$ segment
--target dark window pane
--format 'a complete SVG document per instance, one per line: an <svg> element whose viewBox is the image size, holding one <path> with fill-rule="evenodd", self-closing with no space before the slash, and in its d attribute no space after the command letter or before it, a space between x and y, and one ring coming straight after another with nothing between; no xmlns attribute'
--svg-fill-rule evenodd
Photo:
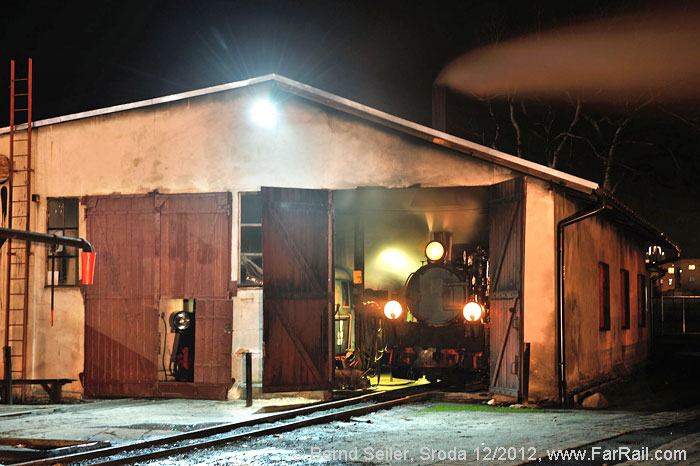
<svg viewBox="0 0 700 466"><path fill-rule="evenodd" d="M622 329L630 329L630 304L629 271L622 269L620 271L621 285L621 289L622 305L621 309L622 319Z"/></svg>
<svg viewBox="0 0 700 466"><path fill-rule="evenodd" d="M246 226L241 226L241 253L262 253L262 228L258 226L254 226L250 227Z"/></svg>
<svg viewBox="0 0 700 466"><path fill-rule="evenodd" d="M79 220L78 211L78 199L74 198L62 199L64 198L49 198L47 201L48 216L47 220L48 228L48 233L63 236L78 237L78 224ZM47 271L52 271L52 269L58 273L57 285L65 285L69 286L76 285L78 280L78 249L74 247L70 247L63 245L56 245L53 255L50 246L47 255ZM51 281L47 279L47 286Z"/></svg>
<svg viewBox="0 0 700 466"><path fill-rule="evenodd" d="M239 286L261 286L263 282L262 269L262 256L251 256L241 255L240 260L241 267L240 270L240 281Z"/></svg>
<svg viewBox="0 0 700 466"><path fill-rule="evenodd" d="M64 199L64 226L67 228L78 228L78 199ZM77 231L76 236L77 238Z"/></svg>
<svg viewBox="0 0 700 466"><path fill-rule="evenodd" d="M610 330L610 289L609 268L608 264L600 262L598 265L599 279L599 326L600 330Z"/></svg>
<svg viewBox="0 0 700 466"><path fill-rule="evenodd" d="M63 211L64 213L63 205L63 201L59 199L48 199L48 228L63 228Z"/></svg>
<svg viewBox="0 0 700 466"><path fill-rule="evenodd" d="M248 223L255 223L259 224L262 223L262 212L261 197L260 193L251 193L249 194L241 194L241 223L245 224Z"/></svg>

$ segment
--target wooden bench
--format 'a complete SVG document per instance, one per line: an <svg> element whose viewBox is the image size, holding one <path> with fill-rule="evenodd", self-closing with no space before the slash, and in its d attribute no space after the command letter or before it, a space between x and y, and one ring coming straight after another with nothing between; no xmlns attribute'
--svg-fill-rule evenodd
<svg viewBox="0 0 700 466"><path fill-rule="evenodd" d="M60 403L63 385L71 383L75 381L75 379L13 379L11 383L13 386L18 385L41 385L49 396L52 403ZM0 379L0 398L6 391L6 383L4 379ZM9 404L8 400L4 400L4 403Z"/></svg>

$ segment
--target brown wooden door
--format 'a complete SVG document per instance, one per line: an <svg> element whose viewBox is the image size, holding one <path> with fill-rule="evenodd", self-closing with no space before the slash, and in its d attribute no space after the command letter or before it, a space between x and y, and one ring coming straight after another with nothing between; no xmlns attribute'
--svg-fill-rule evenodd
<svg viewBox="0 0 700 466"><path fill-rule="evenodd" d="M160 286L161 297L190 299L195 298L227 298L231 272L231 193L196 194L158 195L156 201L160 214L161 263Z"/></svg>
<svg viewBox="0 0 700 466"><path fill-rule="evenodd" d="M154 202L154 196L85 197L87 221L87 236L97 252L94 285L86 287L84 388L86 396L151 396L157 375L158 343L158 322L159 248L159 217Z"/></svg>
<svg viewBox="0 0 700 466"><path fill-rule="evenodd" d="M231 386L232 318L232 301L225 299L195 299L195 306L196 311L194 380L195 384L206 384L209 388L205 392L210 394L209 398L220 399L226 399L226 393Z"/></svg>
<svg viewBox="0 0 700 466"><path fill-rule="evenodd" d="M231 198L229 193L200 194L85 197L87 217L87 237L93 244L97 253L94 285L86 287L85 392L87 396L173 396L224 399L231 384L231 358L232 302L228 297L231 250ZM159 299L196 299L195 356L195 382L180 384L157 382L157 367L161 364L159 332L166 330L159 326Z"/></svg>
<svg viewBox="0 0 700 466"><path fill-rule="evenodd" d="M523 340L522 287L524 239L525 199L525 182L521 177L490 186L490 219L489 242L490 270L491 276L489 301L490 305L490 391L493 393L521 398L523 361L522 356Z"/></svg>
<svg viewBox="0 0 700 466"><path fill-rule="evenodd" d="M330 192L321 190L262 188L263 208L263 334L264 348L263 371L263 392L330 389L332 370L331 312L333 308L332 219Z"/></svg>
<svg viewBox="0 0 700 466"><path fill-rule="evenodd" d="M232 323L232 301L227 297L231 271L231 193L197 194L158 195L155 200L160 212L161 271L160 292L163 299L195 299L195 340L194 383L185 383L178 387L168 382L158 384L158 391L163 394L210 399L225 399L231 383Z"/></svg>

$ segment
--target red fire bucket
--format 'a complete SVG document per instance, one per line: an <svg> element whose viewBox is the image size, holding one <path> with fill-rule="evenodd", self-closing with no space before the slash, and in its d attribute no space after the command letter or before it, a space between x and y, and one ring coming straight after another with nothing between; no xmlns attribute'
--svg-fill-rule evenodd
<svg viewBox="0 0 700 466"><path fill-rule="evenodd" d="M81 254L82 278L81 283L85 285L93 285L95 260L96 252L82 252Z"/></svg>

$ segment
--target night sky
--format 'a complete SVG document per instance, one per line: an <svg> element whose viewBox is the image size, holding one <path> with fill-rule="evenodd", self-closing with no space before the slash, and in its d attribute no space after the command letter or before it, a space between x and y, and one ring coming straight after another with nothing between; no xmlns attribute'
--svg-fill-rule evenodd
<svg viewBox="0 0 700 466"><path fill-rule="evenodd" d="M272 73L276 73L422 124L431 125L431 91L434 80L448 63L462 54L494 43L559 27L653 8L653 3L645 2L591 0L575 2L469 1L326 1L311 2L159 1L80 2L76 1L22 1L3 8L1 23L0 55L5 61L5 72L0 72L0 83L5 90L9 83L9 59L13 58L23 65L30 56L34 61L34 120L166 95ZM644 157L642 172L669 172L647 189L647 198L641 199L633 179L621 185L617 195L679 241L686 257L700 254L700 248L694 245L695 232L700 224L700 210L691 185L697 174L681 162L688 187L679 190L672 179L680 168L669 168L669 158ZM681 139L692 148L678 151L679 157L695 157L693 135L670 125L659 130ZM7 126L9 119L9 98L4 98L0 107L0 126ZM579 161L560 168L590 177L578 169L587 163ZM654 114L645 116L645 131L658 129Z"/></svg>

